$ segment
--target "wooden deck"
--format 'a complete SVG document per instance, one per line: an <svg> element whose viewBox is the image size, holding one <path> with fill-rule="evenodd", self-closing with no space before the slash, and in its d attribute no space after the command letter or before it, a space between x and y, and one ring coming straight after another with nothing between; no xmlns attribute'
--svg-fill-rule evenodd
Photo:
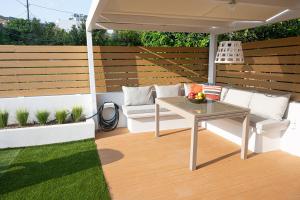
<svg viewBox="0 0 300 200"><path fill-rule="evenodd" d="M300 158L278 151L261 154L250 154L249 159L245 160L240 160L240 147L214 134L204 130L200 131L199 137L198 162L197 170L190 172L189 167L190 129L162 132L161 138L155 138L154 133L136 134L129 134L127 129L118 129L113 132L101 134L97 134L96 141L105 176L110 189L111 197L116 200L154 200L203 199L287 199L300 199Z"/></svg>

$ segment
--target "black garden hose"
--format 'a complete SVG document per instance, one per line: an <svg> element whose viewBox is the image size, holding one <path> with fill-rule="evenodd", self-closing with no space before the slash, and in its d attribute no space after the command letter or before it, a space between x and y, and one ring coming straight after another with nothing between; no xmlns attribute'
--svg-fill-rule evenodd
<svg viewBox="0 0 300 200"><path fill-rule="evenodd" d="M119 120L119 107L116 103L110 102L105 102L99 107L97 113L85 119L89 119L97 115L98 115L99 121L99 126L102 131L106 132L111 131L117 128L117 127ZM104 119L103 115L103 111L105 106L105 104L113 104L113 106L114 111L112 118L108 119Z"/></svg>

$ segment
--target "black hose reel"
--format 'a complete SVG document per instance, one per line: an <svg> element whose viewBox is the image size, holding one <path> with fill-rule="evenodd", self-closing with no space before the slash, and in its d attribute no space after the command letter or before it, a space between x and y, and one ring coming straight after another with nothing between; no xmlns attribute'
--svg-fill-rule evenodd
<svg viewBox="0 0 300 200"><path fill-rule="evenodd" d="M117 127L119 120L119 107L116 103L110 102L104 102L99 108L97 113L98 113L99 122L99 126L102 131L106 132L111 131L117 128ZM107 108L112 108L112 116L108 119L103 116L104 112L104 108L105 110Z"/></svg>

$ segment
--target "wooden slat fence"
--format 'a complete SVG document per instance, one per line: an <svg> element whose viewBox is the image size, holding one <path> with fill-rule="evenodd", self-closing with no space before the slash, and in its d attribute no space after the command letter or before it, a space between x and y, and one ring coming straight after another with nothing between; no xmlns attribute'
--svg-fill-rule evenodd
<svg viewBox="0 0 300 200"><path fill-rule="evenodd" d="M217 77L216 79L218 84L227 84L238 87L246 87L264 91L269 90L284 91L292 93L292 99L299 101L300 99L300 37L290 37L292 38L278 39L258 42L244 43L243 47L245 59L245 64L241 65L225 65L223 64L217 65Z"/></svg>
<svg viewBox="0 0 300 200"><path fill-rule="evenodd" d="M99 47L94 50L99 53L95 53L95 67L97 92L117 91L121 91L121 86L139 86L156 84L163 85L173 84L187 82L207 82L208 66L208 48L162 47Z"/></svg>
<svg viewBox="0 0 300 200"><path fill-rule="evenodd" d="M89 93L89 76L88 71L86 47L82 46L21 46L5 45L0 47L0 97L31 96L56 95L67 94L76 94Z"/></svg>
<svg viewBox="0 0 300 200"><path fill-rule="evenodd" d="M85 46L24 46L2 45L0 48L0 97L29 96L55 95L66 94L78 94L89 93L89 78L88 73L87 50ZM150 48L142 47L99 47L94 47L94 51L96 82L97 92L116 91L120 91L122 85L132 86L158 84L173 84L183 82L202 82L207 80L207 63L208 51L206 48L166 47L154 47Z"/></svg>

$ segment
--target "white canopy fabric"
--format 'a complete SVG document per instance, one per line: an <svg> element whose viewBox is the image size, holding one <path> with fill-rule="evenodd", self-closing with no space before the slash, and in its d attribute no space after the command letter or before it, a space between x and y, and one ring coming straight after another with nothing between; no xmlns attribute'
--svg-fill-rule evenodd
<svg viewBox="0 0 300 200"><path fill-rule="evenodd" d="M266 24L298 18L300 18L300 0L93 0L87 21L87 30L90 31L94 29L132 30L148 30L157 31L180 32L188 32L207 33L220 34L260 26Z"/></svg>

